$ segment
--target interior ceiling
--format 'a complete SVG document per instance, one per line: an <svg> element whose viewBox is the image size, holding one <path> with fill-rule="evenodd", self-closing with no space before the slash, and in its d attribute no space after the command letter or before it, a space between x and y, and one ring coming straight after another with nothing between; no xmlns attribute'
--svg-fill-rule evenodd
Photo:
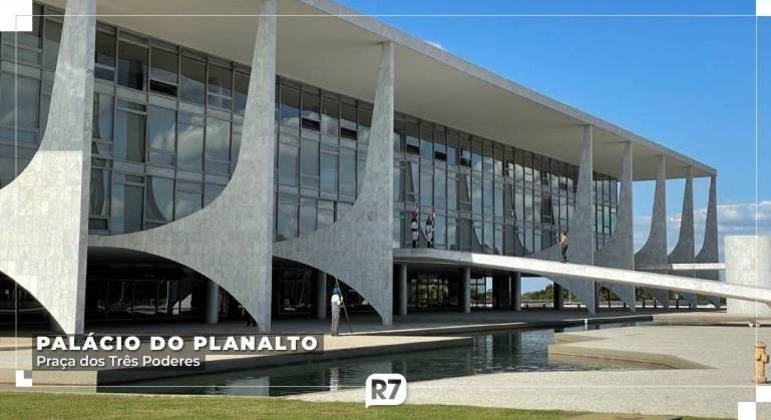
<svg viewBox="0 0 771 420"><path fill-rule="evenodd" d="M349 14L349 10L323 0L278 0L277 74L369 101L373 101L379 45L387 36L395 38L396 87L396 107L398 111L575 164L579 161L583 125L590 121L594 126L594 165L596 171L618 177L624 138L633 141L634 163L634 179L639 180L655 180L657 155L667 155L667 177L672 178L684 177L686 166L693 166L695 177L714 174L713 169L659 145L518 86L511 88L502 87L501 83L512 83L490 74L497 84L477 76L486 72L444 52L424 45L415 48L415 39L378 23L367 17L335 17L303 2L309 2L332 13ZM257 8L253 0L131 0L97 0L97 13L102 21L245 64L250 63L256 27L254 18ZM62 8L66 0L45 0L51 4ZM451 64L440 61L442 57Z"/></svg>

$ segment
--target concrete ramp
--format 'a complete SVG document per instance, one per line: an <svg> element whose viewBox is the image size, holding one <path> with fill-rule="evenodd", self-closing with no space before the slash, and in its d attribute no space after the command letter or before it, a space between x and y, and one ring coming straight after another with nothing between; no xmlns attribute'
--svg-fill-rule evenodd
<svg viewBox="0 0 771 420"><path fill-rule="evenodd" d="M516 271L539 275L545 277L558 276L562 277L598 281L605 283L621 284L677 291L679 292L722 297L771 304L771 289L726 283L713 280L629 270L568 263L564 263L527 258L430 249L394 249L394 262L417 262L460 265L466 265L476 268L485 268L497 270Z"/></svg>

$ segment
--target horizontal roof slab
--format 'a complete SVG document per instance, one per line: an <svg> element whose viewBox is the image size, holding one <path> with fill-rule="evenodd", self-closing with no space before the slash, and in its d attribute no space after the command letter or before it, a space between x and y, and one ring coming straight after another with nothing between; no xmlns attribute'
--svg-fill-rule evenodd
<svg viewBox="0 0 771 420"><path fill-rule="evenodd" d="M656 155L667 155L667 174L669 178L685 177L687 166L692 166L695 177L712 175L716 172L710 167L612 124L544 96L474 65L416 38L327 0L278 0L277 74L369 101L373 101L379 43L388 40L395 42L395 81L396 107L398 111L575 164L579 163L582 125L594 125L594 170L619 177L623 141L633 142L635 180L652 180L656 174ZM97 0L97 13L100 20L131 30L245 64L250 63L255 33L255 2L244 0ZM65 0L45 0L51 4L63 8Z"/></svg>

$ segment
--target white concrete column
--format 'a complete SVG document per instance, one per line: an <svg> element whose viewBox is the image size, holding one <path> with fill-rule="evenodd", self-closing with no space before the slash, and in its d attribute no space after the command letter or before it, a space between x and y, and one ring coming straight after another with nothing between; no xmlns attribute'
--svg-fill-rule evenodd
<svg viewBox="0 0 771 420"><path fill-rule="evenodd" d="M340 219L331 225L289 240L273 243L273 256L303 263L325 271L351 287L369 302L381 317L383 325L391 325L394 311L393 297L393 208L391 204L393 200L393 141L395 69L394 64L394 43L387 42L380 45L372 120L363 181L359 186L356 202Z"/></svg>
<svg viewBox="0 0 771 420"><path fill-rule="evenodd" d="M695 254L694 224L693 195L693 168L688 166L686 175L680 226L678 242L673 250L668 257L668 263L690 263L694 262ZM693 310L697 307L697 295L690 293L683 293L682 297L686 299ZM671 274L682 275L684 274L672 271ZM692 273L686 273L689 277Z"/></svg>
<svg viewBox="0 0 771 420"><path fill-rule="evenodd" d="M521 273L517 272L512 272L510 280L512 284L512 309L515 311L521 311L521 304L522 284Z"/></svg>
<svg viewBox="0 0 771 420"><path fill-rule="evenodd" d="M0 190L0 270L35 297L65 334L83 333L86 280L89 197L89 185L91 166L91 151L94 68L95 0L67 0L46 128L37 151L28 165L11 183Z"/></svg>
<svg viewBox="0 0 771 420"><path fill-rule="evenodd" d="M703 243L702 247L695 257L695 262L700 263L712 263L719 262L718 247L718 234L717 215L716 192L716 175L710 176L710 185ZM694 277L714 280L718 282L720 278L718 270L706 270L692 273ZM716 297L710 297L709 299L712 304L719 308L720 304L720 298Z"/></svg>
<svg viewBox="0 0 771 420"><path fill-rule="evenodd" d="M635 257L634 258L633 197L633 155L631 142L627 141L624 144L621 165L620 187L618 199L617 216L611 239L595 255L596 265L600 266L633 270ZM630 310L635 311L636 305L635 290L634 286L615 284L601 284L618 296L627 306Z"/></svg>
<svg viewBox="0 0 771 420"><path fill-rule="evenodd" d="M583 136L581 150L581 156L575 202L575 211L570 223L568 235L569 239L568 258L569 262L580 264L593 265L595 253L594 219L595 215L593 187L593 130L591 125L584 125L583 130ZM550 280L575 294L578 300L585 304L590 313L595 313L595 282L591 280L552 276ZM560 300L554 303L561 303L561 296L554 296Z"/></svg>
<svg viewBox="0 0 771 420"><path fill-rule="evenodd" d="M645 269L645 267L652 267L661 266L667 264L667 229L666 206L666 181L667 177L666 166L666 157L660 154L657 158L657 169L655 189L652 210L650 233L646 242L642 248L635 255L635 263L638 270ZM669 307L668 291L660 289L646 289L665 309ZM650 271L663 273L667 270L649 270Z"/></svg>
<svg viewBox="0 0 771 420"><path fill-rule="evenodd" d="M471 278L471 266L467 266L463 267L463 271L461 285L463 300L463 309L464 313L469 314L471 310L470 282Z"/></svg>
<svg viewBox="0 0 771 420"><path fill-rule="evenodd" d="M207 286L207 293L205 313L205 322L208 324L217 324L219 320L219 308L220 294L219 285L212 281L213 280L206 280Z"/></svg>
<svg viewBox="0 0 771 420"><path fill-rule="evenodd" d="M202 209L185 217L155 228L126 234L89 236L89 246L108 247L135 250L167 258L192 269L217 283L240 303L253 316L261 333L271 332L274 178L276 59L276 0L260 0L254 2L257 15L254 21L256 30L246 106L237 165L228 184L218 197Z"/></svg>
<svg viewBox="0 0 771 420"><path fill-rule="evenodd" d="M399 264L399 291L399 301L398 314L401 316L406 316L408 311L408 269L407 264Z"/></svg>
<svg viewBox="0 0 771 420"><path fill-rule="evenodd" d="M316 318L322 320L326 319L327 300L327 296L326 283L327 276L326 272L320 270L316 270Z"/></svg>

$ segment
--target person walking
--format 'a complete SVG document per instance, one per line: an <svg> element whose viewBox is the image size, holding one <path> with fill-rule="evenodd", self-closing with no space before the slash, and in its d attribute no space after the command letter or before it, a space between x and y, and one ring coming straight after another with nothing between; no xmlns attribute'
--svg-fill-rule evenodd
<svg viewBox="0 0 771 420"><path fill-rule="evenodd" d="M565 263L567 262L568 239L567 231L563 231L560 233L559 244L561 250L562 262Z"/></svg>
<svg viewBox="0 0 771 420"><path fill-rule="evenodd" d="M416 211L411 214L412 220L411 218L410 228L412 244L412 248L417 248L417 244L419 239L419 229L418 216Z"/></svg>
<svg viewBox="0 0 771 420"><path fill-rule="evenodd" d="M338 329L340 317L340 312L343 305L343 301L340 290L339 288L335 287L332 294L331 299L331 313L332 317L331 324L331 335L336 336L338 335Z"/></svg>
<svg viewBox="0 0 771 420"><path fill-rule="evenodd" d="M427 217L425 231L424 233L426 238L427 246L429 248L433 248L433 232L434 234L433 227L433 214Z"/></svg>

